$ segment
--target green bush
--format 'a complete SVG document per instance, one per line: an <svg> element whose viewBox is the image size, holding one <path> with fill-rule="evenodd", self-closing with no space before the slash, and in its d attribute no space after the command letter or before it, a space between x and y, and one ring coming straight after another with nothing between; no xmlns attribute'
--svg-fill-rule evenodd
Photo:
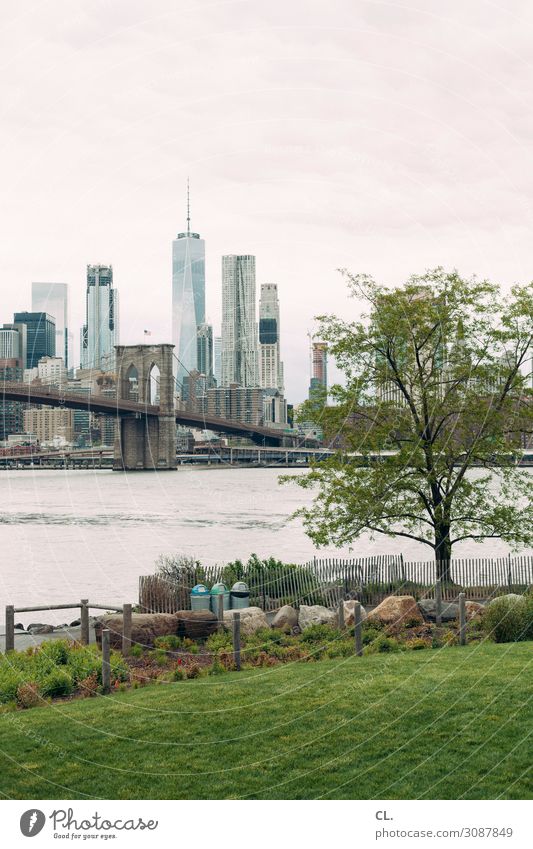
<svg viewBox="0 0 533 849"><path fill-rule="evenodd" d="M325 624L316 624L309 627L302 632L301 639L304 643L328 643L341 637L341 632L337 629Z"/></svg>
<svg viewBox="0 0 533 849"><path fill-rule="evenodd" d="M518 598L499 597L487 605L482 620L484 630L487 635L497 643L521 641L533 638L533 597L529 596Z"/></svg>
<svg viewBox="0 0 533 849"><path fill-rule="evenodd" d="M182 642L181 638L176 635L167 635L154 638L154 647L158 649L163 649L166 651L173 651L178 649L182 646Z"/></svg>
<svg viewBox="0 0 533 849"><path fill-rule="evenodd" d="M6 703L15 700L19 686L24 683L23 678L20 673L15 670L10 670L8 667L1 670L0 679L0 703Z"/></svg>
<svg viewBox="0 0 533 849"><path fill-rule="evenodd" d="M56 698L70 695L73 691L74 687L72 676L64 669L57 668L45 677L41 684L41 688L42 692L45 697Z"/></svg>
<svg viewBox="0 0 533 849"><path fill-rule="evenodd" d="M232 636L226 631L220 633L218 632L211 634L206 641L205 646L207 650L215 654L221 651L227 651L232 649Z"/></svg>
<svg viewBox="0 0 533 849"><path fill-rule="evenodd" d="M39 654L40 654L42 658L49 658L52 662L54 666L62 665L66 665L69 659L69 655L72 651L73 645L65 640L51 640L45 642L41 645Z"/></svg>
<svg viewBox="0 0 533 849"><path fill-rule="evenodd" d="M382 634L371 643L365 647L364 652L365 654L386 653L398 652L401 648L399 641L394 638Z"/></svg>
<svg viewBox="0 0 533 849"><path fill-rule="evenodd" d="M94 675L101 679L101 656L96 646L82 646L78 645L70 648L68 655L68 660L66 666L76 685L80 682Z"/></svg>
<svg viewBox="0 0 533 849"><path fill-rule="evenodd" d="M364 646L369 645L381 636L382 636L382 632L378 629L370 626L363 629L362 636L362 642Z"/></svg>

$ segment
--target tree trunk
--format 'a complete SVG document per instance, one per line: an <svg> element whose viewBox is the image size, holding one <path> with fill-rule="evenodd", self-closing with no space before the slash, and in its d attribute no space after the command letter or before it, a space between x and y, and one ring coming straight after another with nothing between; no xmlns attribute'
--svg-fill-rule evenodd
<svg viewBox="0 0 533 849"><path fill-rule="evenodd" d="M435 531L435 548L436 568L437 578L440 578L442 583L451 582L451 575L450 564L451 558L450 525L443 523L436 526Z"/></svg>

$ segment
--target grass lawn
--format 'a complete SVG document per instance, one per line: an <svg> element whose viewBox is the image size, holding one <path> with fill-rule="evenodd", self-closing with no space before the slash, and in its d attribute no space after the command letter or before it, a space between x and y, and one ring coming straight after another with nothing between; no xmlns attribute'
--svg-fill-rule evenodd
<svg viewBox="0 0 533 849"><path fill-rule="evenodd" d="M533 774L531 770L531 736L533 732L533 642L514 644L488 644L286 665L145 688L107 696L0 714L0 793L6 798L282 798L286 799L333 798L378 799L407 798L454 799L533 798Z"/></svg>

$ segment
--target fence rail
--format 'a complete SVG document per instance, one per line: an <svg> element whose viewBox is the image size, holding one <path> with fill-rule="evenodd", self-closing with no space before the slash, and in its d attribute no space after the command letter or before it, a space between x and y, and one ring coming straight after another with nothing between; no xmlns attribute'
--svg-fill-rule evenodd
<svg viewBox="0 0 533 849"><path fill-rule="evenodd" d="M169 613L190 608L190 591L196 583L214 584L220 581L245 580L250 587L250 604L271 611L289 603L297 607L301 604L321 604L334 609L342 598L353 598L367 605L377 604L389 595L411 594L416 598L434 598L437 573L435 561L404 561L401 555L384 555L366 558L346 559L334 558L313 560L299 566L281 566L276 569L255 569L249 574L235 576L224 565L186 570L182 583L176 583L156 574L139 577L139 604L142 611ZM446 566L446 576L441 582L442 600L447 601L457 600L461 592L467 600L486 600L496 595L509 592L523 593L527 588L533 586L533 557L523 556L491 559L452 559Z"/></svg>

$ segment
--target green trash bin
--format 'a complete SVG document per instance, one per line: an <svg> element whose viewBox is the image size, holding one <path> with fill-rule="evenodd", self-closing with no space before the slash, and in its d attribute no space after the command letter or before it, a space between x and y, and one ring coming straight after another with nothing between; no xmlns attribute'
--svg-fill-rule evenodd
<svg viewBox="0 0 533 849"><path fill-rule="evenodd" d="M218 599L221 594L223 594L223 610L230 610L230 594L224 583L219 582L214 584L211 590L211 608L212 612L218 615Z"/></svg>
<svg viewBox="0 0 533 849"><path fill-rule="evenodd" d="M231 590L230 596L231 604L231 609L241 609L249 607L250 603L250 592L246 583L239 581L234 584Z"/></svg>
<svg viewBox="0 0 533 849"><path fill-rule="evenodd" d="M190 599L191 599L191 610L210 610L210 593L208 588L202 584L198 584L192 588Z"/></svg>

